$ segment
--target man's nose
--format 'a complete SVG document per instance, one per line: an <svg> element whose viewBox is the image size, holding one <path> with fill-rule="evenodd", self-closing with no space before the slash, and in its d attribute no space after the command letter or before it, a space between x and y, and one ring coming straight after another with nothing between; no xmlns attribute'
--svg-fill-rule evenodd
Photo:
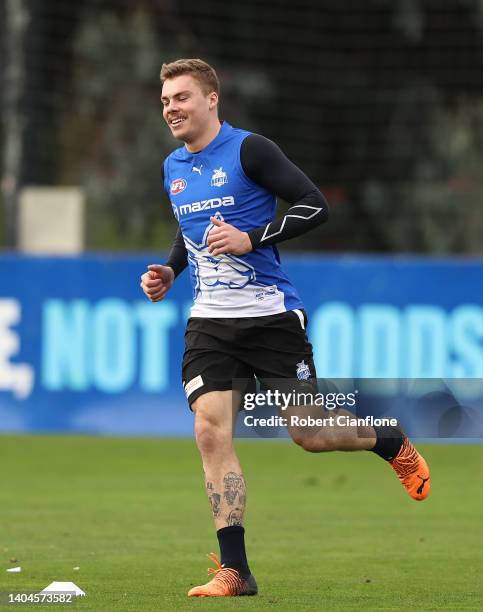
<svg viewBox="0 0 483 612"><path fill-rule="evenodd" d="M171 99L168 103L167 107L166 108L167 111L174 111L178 109L177 101L173 99Z"/></svg>

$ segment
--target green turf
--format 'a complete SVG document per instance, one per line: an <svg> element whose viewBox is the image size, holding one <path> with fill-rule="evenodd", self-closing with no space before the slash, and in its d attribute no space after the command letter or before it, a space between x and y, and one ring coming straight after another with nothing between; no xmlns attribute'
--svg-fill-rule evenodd
<svg viewBox="0 0 483 612"><path fill-rule="evenodd" d="M78 610L267 610L409 609L424 610L455 609L483 609L483 538L483 446L428 446L423 449L432 468L433 495L424 503L416 503L407 497L390 468L370 452L309 455L287 442L265 441L241 441L237 443L248 485L247 537L249 558L260 587L260 596L249 598L187 600L185 593L190 586L205 581L207 564L206 553L218 550L204 491L197 449L191 440L155 440L60 437L0 437L1 482L0 493L0 591L41 589L54 580L75 581L88 595L75 605ZM5 573L12 564L22 566L21 574Z"/></svg>

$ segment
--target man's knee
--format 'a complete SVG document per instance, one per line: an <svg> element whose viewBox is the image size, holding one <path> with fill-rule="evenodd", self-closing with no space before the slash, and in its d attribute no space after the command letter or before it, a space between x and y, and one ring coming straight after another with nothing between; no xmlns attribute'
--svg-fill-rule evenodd
<svg viewBox="0 0 483 612"><path fill-rule="evenodd" d="M195 410L195 437L197 445L202 455L220 453L228 445L232 444L231 422L226 416L227 413L223 410L219 410L216 404L208 405L204 402L197 401L193 407Z"/></svg>
<svg viewBox="0 0 483 612"><path fill-rule="evenodd" d="M196 419L195 426L195 437L198 448L202 454L210 454L219 452L221 447L231 442L231 433L224 431L222 427L217 423L211 420L201 417Z"/></svg>
<svg viewBox="0 0 483 612"><path fill-rule="evenodd" d="M332 451L336 449L332 441L323 437L310 432L296 431L298 432L291 432L291 436L294 443L301 447L304 451L315 453Z"/></svg>

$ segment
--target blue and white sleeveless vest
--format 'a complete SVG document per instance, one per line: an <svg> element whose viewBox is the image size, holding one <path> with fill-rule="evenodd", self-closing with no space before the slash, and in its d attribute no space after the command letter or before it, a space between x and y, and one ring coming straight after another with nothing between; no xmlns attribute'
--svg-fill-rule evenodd
<svg viewBox="0 0 483 612"><path fill-rule="evenodd" d="M172 152L164 161L164 185L171 202L174 214L180 226L187 250L194 302L191 311L191 317L252 317L276 314L290 310L303 308L303 304L281 266L278 252L275 246L267 246L241 256L226 254L212 256L208 251L207 240L208 234L213 227L209 217L214 216L234 226L242 231L249 231L265 225L274 219L277 197L248 178L241 167L240 148L243 141L250 133L233 127L224 121L216 138L199 153L190 153L184 146Z"/></svg>

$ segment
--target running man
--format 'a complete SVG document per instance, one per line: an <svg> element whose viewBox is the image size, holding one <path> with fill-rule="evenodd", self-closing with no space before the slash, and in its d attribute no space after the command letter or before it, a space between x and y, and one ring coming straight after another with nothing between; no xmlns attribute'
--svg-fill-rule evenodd
<svg viewBox="0 0 483 612"><path fill-rule="evenodd" d="M328 220L326 199L308 177L285 156L277 145L260 135L233 127L218 117L219 83L215 70L201 59L181 59L162 66L161 72L163 116L174 137L185 144L167 156L163 166L163 181L179 228L167 262L163 265L150 265L141 278L141 287L152 303L162 300L179 274L189 265L194 301L186 330L182 374L184 389L195 419L195 438L202 458L207 494L210 502L220 549L220 560L212 553L210 557L217 567L209 570L213 577L208 583L190 589L189 597L256 595L258 586L250 571L245 549L243 522L246 498L245 480L233 444L233 433L240 397L232 387L234 379L286 379L308 384L316 378L311 345L306 334L307 318L300 298L281 266L276 244L305 233ZM422 501L430 491L429 472L426 462L399 428L377 427L342 428L330 427L315 431L299 428L289 430L294 441L307 451L370 450L390 464L411 497ZM286 200L291 206L282 217L275 219L276 197Z"/></svg>

